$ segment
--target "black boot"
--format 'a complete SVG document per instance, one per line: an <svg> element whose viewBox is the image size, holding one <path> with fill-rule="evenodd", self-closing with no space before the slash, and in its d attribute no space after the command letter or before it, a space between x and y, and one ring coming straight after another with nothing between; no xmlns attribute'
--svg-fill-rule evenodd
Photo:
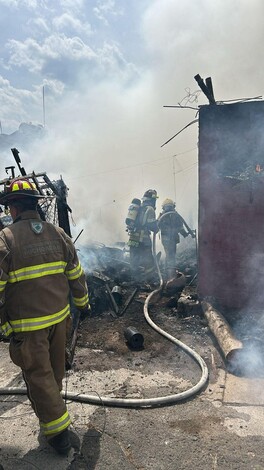
<svg viewBox="0 0 264 470"><path fill-rule="evenodd" d="M48 440L49 445L50 445L55 449L57 453L67 456L71 448L71 445L69 433L68 428L61 433L53 437Z"/></svg>

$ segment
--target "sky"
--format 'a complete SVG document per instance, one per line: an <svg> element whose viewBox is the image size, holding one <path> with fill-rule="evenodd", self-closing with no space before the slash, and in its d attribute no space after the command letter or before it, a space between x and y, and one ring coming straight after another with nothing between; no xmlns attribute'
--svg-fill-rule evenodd
<svg viewBox="0 0 264 470"><path fill-rule="evenodd" d="M216 102L262 96L264 84L262 63L264 58L263 37L264 2L259 0L129 0L0 0L0 119L3 133L9 134L17 130L22 121L45 125L46 137L41 143L19 154L27 171L46 172L52 180L62 176L69 189L68 201L73 211L73 233L83 232L79 240L82 244L94 240L104 243L127 240L124 221L129 203L135 197L141 198L146 189L156 189L159 195L157 213L163 200L168 197L176 201L177 209L192 228L197 228L198 186L198 124L194 123L165 145L168 140L189 123L198 118L197 109L208 102L194 78L199 73L203 79L211 76ZM11 156L3 154L1 179L5 177L4 166L11 163ZM181 105L183 109L166 107Z"/></svg>

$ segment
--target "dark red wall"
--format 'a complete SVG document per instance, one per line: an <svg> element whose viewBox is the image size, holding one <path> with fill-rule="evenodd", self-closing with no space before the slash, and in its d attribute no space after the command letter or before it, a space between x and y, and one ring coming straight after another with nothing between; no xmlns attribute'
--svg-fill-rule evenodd
<svg viewBox="0 0 264 470"><path fill-rule="evenodd" d="M198 290L200 297L212 296L226 309L239 309L254 306L264 306L264 169L264 124L264 102L246 102L227 105L210 105L201 107L199 116L199 257Z"/></svg>

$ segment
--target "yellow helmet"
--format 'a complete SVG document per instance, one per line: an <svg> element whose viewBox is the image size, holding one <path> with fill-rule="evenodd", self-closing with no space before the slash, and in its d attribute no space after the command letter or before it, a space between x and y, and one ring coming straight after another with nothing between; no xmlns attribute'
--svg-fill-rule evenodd
<svg viewBox="0 0 264 470"><path fill-rule="evenodd" d="M172 207L173 209L175 208L175 204L172 199L167 198L163 201L162 205L162 209L164 209L168 207Z"/></svg>
<svg viewBox="0 0 264 470"><path fill-rule="evenodd" d="M24 178L16 178L6 182L5 186L4 191L0 193L0 204L8 204L11 200L16 200L27 197L34 198L43 198L44 196L40 194L35 184L28 179Z"/></svg>

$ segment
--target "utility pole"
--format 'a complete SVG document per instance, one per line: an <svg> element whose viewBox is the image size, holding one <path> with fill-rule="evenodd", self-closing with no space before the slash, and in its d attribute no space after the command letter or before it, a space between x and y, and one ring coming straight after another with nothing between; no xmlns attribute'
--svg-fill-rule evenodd
<svg viewBox="0 0 264 470"><path fill-rule="evenodd" d="M173 174L174 191L174 201L176 205L176 179L175 164L175 159L176 155L173 155L172 158Z"/></svg>
<svg viewBox="0 0 264 470"><path fill-rule="evenodd" d="M43 101L43 126L45 129L45 93L44 84L43 86L43 91L42 95Z"/></svg>

